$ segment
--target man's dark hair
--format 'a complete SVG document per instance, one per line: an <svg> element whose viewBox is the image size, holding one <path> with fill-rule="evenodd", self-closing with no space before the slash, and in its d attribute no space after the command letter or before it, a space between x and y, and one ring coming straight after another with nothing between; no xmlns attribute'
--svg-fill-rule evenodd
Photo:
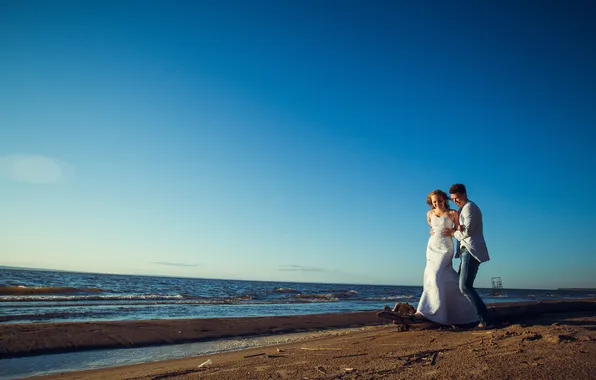
<svg viewBox="0 0 596 380"><path fill-rule="evenodd" d="M465 185L461 184L455 184L450 187L449 192L451 194L467 194Z"/></svg>

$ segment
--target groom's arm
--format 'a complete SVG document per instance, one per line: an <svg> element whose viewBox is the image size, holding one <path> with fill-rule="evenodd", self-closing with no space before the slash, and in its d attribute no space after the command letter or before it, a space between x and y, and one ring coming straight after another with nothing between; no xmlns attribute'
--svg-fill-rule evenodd
<svg viewBox="0 0 596 380"><path fill-rule="evenodd" d="M470 204L461 211L461 215L464 221L464 223L460 225L460 228L454 232L453 236L459 241L471 236L472 231L474 231L479 219L476 211L474 207Z"/></svg>

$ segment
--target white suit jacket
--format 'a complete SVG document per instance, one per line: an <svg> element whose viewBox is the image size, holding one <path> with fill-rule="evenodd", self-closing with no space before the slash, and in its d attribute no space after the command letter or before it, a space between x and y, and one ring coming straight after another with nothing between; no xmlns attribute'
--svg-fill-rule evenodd
<svg viewBox="0 0 596 380"><path fill-rule="evenodd" d="M468 200L468 202L461 208L459 216L460 225L463 227L463 231L455 231L454 236L458 242L456 253L456 258L460 257L460 246L465 247L470 253L474 257L480 262L485 262L490 260L486 244L483 233L483 229L482 214L478 206L473 202Z"/></svg>

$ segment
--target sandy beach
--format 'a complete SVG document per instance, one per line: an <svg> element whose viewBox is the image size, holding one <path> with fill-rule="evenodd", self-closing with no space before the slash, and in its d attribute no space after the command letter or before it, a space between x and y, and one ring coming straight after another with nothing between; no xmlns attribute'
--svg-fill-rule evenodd
<svg viewBox="0 0 596 380"><path fill-rule="evenodd" d="M261 335L339 327L363 327L344 334L293 343L211 355L47 376L43 379L174 379L178 378L237 379L265 379L269 378L310 379L360 378L364 379L421 377L441 378L593 378L596 368L593 359L596 353L596 300L558 301L493 305L490 311L503 322L496 329L483 331L413 325L406 331L377 317L374 312L365 312L303 316L170 321L138 321L91 323L64 323L0 325L0 346L4 357L105 347L127 347L222 338L226 336ZM208 360L209 364L198 366Z"/></svg>

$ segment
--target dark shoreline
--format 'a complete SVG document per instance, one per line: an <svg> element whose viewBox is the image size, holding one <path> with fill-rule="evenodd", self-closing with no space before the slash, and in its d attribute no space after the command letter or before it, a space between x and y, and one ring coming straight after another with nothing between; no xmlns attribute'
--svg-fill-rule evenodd
<svg viewBox="0 0 596 380"><path fill-rule="evenodd" d="M29 323L0 325L0 359L17 357L98 349L143 347L161 345L188 343L238 337L269 335L334 328L358 327L368 325L382 325L388 322L377 317L375 310L349 313L262 317L162 320L87 322ZM500 322L513 322L523 318L552 313L587 311L596 311L596 299L579 299L575 300L536 301L489 304L489 310Z"/></svg>

